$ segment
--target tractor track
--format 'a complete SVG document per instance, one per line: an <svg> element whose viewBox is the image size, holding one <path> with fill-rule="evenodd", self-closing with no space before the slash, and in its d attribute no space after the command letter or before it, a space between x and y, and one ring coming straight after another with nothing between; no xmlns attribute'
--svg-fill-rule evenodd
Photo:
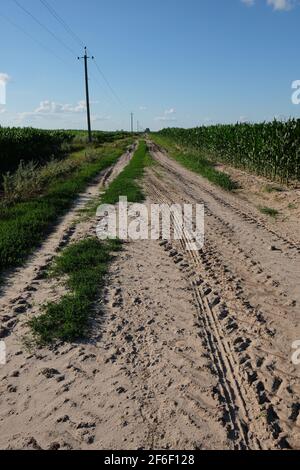
<svg viewBox="0 0 300 470"><path fill-rule="evenodd" d="M189 280L190 284L193 289L193 293L198 315L199 325L201 329L198 336L204 341L209 353L213 372L218 378L219 397L224 400L226 420L227 422L228 433L235 442L235 448L240 449L261 448L259 441L252 442L248 435L248 430L247 421L249 421L249 414L246 407L246 400L241 390L241 387L234 375L234 364L221 337L220 327L217 322L216 317L209 303L203 293L193 275ZM146 184L147 192L151 199L162 204L169 204L173 202L157 189ZM196 268L199 264L197 257L193 252L190 252L190 260ZM186 253L188 242L185 238L181 243L182 250ZM166 251L171 251L173 248L169 242L165 247Z"/></svg>
<svg viewBox="0 0 300 470"><path fill-rule="evenodd" d="M204 202L209 223L216 231L213 238L206 228L207 237L204 249L198 252L187 250L187 240L163 244L170 253L176 264L180 263L192 287L198 316L199 336L205 344L211 360L213 373L218 377L218 393L224 408L224 419L229 433L233 438L237 449L265 449L299 447L297 426L299 391L299 373L291 364L281 341L285 333L283 320L288 321L290 316L295 313L292 308L286 306L282 300L289 296L282 281L275 280L267 273L263 262L254 261L235 238L233 223L226 223L226 219L216 214L208 203L212 198L220 206L225 207L239 217L241 221L266 232L268 237L272 236L280 246L282 255L294 260L300 251L293 241L287 240L268 228L252 214L248 214L225 200L221 191L207 188L207 182L185 170L156 147L150 144L152 156L158 164L149 171L146 178L145 186L151 202L174 204L179 203ZM257 305L249 300L249 294L265 276L270 284L277 286L269 295L266 310L263 302ZM247 289L245 288L243 275L245 268L248 273ZM230 267L226 256L233 256L235 262ZM220 253L223 241L228 247L225 253ZM238 274L234 269L239 260L241 265ZM278 325L282 330L277 338Z"/></svg>

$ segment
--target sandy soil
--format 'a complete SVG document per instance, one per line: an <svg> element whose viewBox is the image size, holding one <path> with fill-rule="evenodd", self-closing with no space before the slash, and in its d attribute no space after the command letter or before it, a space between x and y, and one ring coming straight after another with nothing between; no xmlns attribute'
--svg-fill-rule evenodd
<svg viewBox="0 0 300 470"><path fill-rule="evenodd" d="M93 326L92 340L81 344L59 345L51 350L41 350L26 354L21 337L26 327L21 321L14 334L8 338L9 364L2 372L0 409L1 423L0 448L87 449L104 449L205 448L232 447L222 424L222 413L217 399L213 398L213 389L218 381L212 377L203 347L194 328L195 320L192 294L179 269L175 271L173 262L156 242L136 242L125 245L123 252L112 265L109 282L103 301L97 306L99 314ZM39 295L44 296L48 288L44 282L39 287ZM145 258L145 248L149 257Z"/></svg>
<svg viewBox="0 0 300 470"><path fill-rule="evenodd" d="M252 205L254 209L258 209L258 215L261 216L259 209L263 207L271 208L278 211L278 215L275 220L267 216L265 221L274 226L287 238L295 240L295 243L299 243L300 194L300 183L289 186L282 184L273 182L263 177L260 177L231 167L220 163L216 168L230 175L233 180L237 183L238 187L234 194L240 199Z"/></svg>
<svg viewBox="0 0 300 470"><path fill-rule="evenodd" d="M158 165L149 171L146 186L152 200L163 202L193 202L204 203L206 215L205 248L199 253L187 253L185 244L175 245L180 257L186 258L190 268L195 274L194 285L200 308L203 335L208 335L207 344L213 363L219 356L221 363L215 366L221 382L227 382L229 392L221 391L221 395L232 409L233 427L246 446L253 448L254 444L262 448L300 448L299 415L300 371L291 361L292 343L300 338L299 315L300 293L299 289L300 269L299 221L290 227L292 235L289 239L281 228L259 214L255 207L233 194L229 194L210 185L207 181L183 168L153 144L152 153Z"/></svg>
<svg viewBox="0 0 300 470"><path fill-rule="evenodd" d="M299 233L296 224L290 238L276 225L260 215L251 203L217 189L198 176L184 169L152 144L152 154L157 164L147 170L144 186L149 202L204 202L206 210L206 242L203 251L190 253L186 249L186 242L139 241L127 243L111 265L104 297L95 306L97 315L93 321L91 339L78 344L58 344L50 349L28 350L24 338L28 334L27 319L39 313L42 302L59 298L65 290L63 281L59 284L43 279L43 273L57 251L70 242L95 233L96 219L73 222L80 208L119 172L130 158L128 153L116 168L101 176L101 180L83 197L25 268L11 276L1 299L2 334L7 345L8 364L0 368L0 448L51 449L271 449L300 447L300 372L291 362L291 343L300 337L298 321L300 296L299 287L300 262Z"/></svg>

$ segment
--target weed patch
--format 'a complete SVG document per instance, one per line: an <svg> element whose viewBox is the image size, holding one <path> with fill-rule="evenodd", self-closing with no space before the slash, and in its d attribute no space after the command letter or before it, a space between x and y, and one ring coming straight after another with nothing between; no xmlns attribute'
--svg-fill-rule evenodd
<svg viewBox="0 0 300 470"><path fill-rule="evenodd" d="M57 303L49 303L44 307L45 311L42 315L31 320L29 324L38 343L45 344L58 340L67 341L72 341L87 336L89 329L89 322L92 316L94 309L94 303L104 284L104 277L107 273L108 266L113 257L112 253L121 250L121 244L118 240L104 241L100 241L96 238L89 238L69 246L63 251L62 255L57 258L51 276L55 276L59 277L64 275L68 276L67 286L70 292L66 295Z"/></svg>
<svg viewBox="0 0 300 470"><path fill-rule="evenodd" d="M279 211L275 209L267 207L260 207L260 212L265 215L276 218L279 215Z"/></svg>

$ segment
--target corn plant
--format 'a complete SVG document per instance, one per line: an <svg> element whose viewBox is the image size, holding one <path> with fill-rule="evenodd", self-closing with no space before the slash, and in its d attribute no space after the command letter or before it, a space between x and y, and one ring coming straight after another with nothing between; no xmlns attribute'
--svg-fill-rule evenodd
<svg viewBox="0 0 300 470"><path fill-rule="evenodd" d="M21 161L26 162L32 161L44 163L54 157L59 157L62 153L62 145L69 143L74 139L74 133L67 131L49 131L30 128L4 128L0 126L0 174L9 171L13 171L17 169Z"/></svg>
<svg viewBox="0 0 300 470"><path fill-rule="evenodd" d="M173 128L162 130L161 134L172 139L181 146L191 148L205 154L210 158L224 162L235 167L244 169L277 181L288 183L300 180L300 120L291 119L286 122L275 121L267 123L252 124L248 123L239 123L235 125L219 125L189 129L181 129Z"/></svg>

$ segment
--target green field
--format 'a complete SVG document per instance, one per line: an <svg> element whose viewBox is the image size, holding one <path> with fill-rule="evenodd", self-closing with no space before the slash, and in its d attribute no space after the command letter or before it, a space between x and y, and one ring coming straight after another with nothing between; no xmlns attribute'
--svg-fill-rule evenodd
<svg viewBox="0 0 300 470"><path fill-rule="evenodd" d="M286 184L300 180L300 120L292 119L286 122L275 121L266 123L250 124L220 125L187 129L171 128L162 130L158 135L168 139L182 148L195 152L201 157L214 162L219 161Z"/></svg>
<svg viewBox="0 0 300 470"><path fill-rule="evenodd" d="M9 128L0 126L0 175L8 171L15 171L21 161L27 163L31 161L42 163L46 162L53 158L63 158L67 155L70 148L86 145L87 141L87 131L59 130L52 131L30 128ZM99 145L110 143L128 137L129 133L121 131L115 132L111 132L93 131L93 145Z"/></svg>

